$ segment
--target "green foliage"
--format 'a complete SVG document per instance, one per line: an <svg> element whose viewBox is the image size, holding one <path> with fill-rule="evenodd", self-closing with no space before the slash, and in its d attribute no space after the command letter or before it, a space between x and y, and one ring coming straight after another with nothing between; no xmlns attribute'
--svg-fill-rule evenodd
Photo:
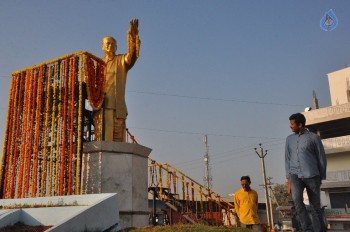
<svg viewBox="0 0 350 232"><path fill-rule="evenodd" d="M276 207L278 202L279 207L280 206L287 206L289 201L291 200L291 196L287 193L287 183L284 184L277 184L273 187L274 197L275 195L275 200L277 200L277 204L276 202L273 202Z"/></svg>
<svg viewBox="0 0 350 232"><path fill-rule="evenodd" d="M54 207L59 207L74 206L78 206L79 204L75 201L71 203L64 203L62 198L62 200L56 203L52 203L51 201L46 204L29 204L25 203L23 204L5 205L7 206L0 205L0 209L13 209L30 208L37 208ZM81 204L80 206L82 206Z"/></svg>

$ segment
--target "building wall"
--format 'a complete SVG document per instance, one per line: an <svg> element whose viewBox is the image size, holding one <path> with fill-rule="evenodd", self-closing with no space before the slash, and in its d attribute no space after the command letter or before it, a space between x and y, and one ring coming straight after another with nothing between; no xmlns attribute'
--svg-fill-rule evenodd
<svg viewBox="0 0 350 232"><path fill-rule="evenodd" d="M350 86L350 67L343 69L327 74L328 78L329 84L330 93L332 106L334 106L340 104L344 104L349 102L347 91ZM348 80L349 84L347 82Z"/></svg>
<svg viewBox="0 0 350 232"><path fill-rule="evenodd" d="M339 171L350 170L350 151L336 154L332 154L327 156L327 172Z"/></svg>

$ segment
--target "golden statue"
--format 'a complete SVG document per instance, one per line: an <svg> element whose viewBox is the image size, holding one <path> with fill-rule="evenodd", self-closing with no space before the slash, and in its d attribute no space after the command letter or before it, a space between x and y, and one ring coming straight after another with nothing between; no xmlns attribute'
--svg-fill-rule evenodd
<svg viewBox="0 0 350 232"><path fill-rule="evenodd" d="M113 141L126 142L126 124L125 122L128 114L125 99L125 90L128 71L133 67L139 55L140 41L138 34L138 19L132 19L130 22L130 27L127 34L128 50L127 54L120 54L116 55L117 46L117 42L112 36L107 36L102 39L102 49L104 53L104 60L106 64L105 96L103 106L103 112L99 111L94 112L94 119L96 140Z"/></svg>

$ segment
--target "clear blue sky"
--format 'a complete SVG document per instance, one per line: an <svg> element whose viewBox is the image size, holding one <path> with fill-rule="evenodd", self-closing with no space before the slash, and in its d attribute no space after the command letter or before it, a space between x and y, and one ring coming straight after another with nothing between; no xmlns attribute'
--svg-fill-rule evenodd
<svg viewBox="0 0 350 232"><path fill-rule="evenodd" d="M252 187L257 189L262 202L264 198L262 187L261 163L253 148L261 142L268 153L266 159L267 175L272 177L274 183L284 183L284 147L285 137L290 134L288 117L293 113L302 111L312 104L312 91L315 90L321 107L330 106L327 73L350 66L350 1L342 0L323 1L239 0L184 0L172 1L168 0L72 1L65 0L45 1L0 1L0 136L1 142L5 128L8 93L11 72L76 51L85 50L102 57L101 38L106 35L117 37L119 54L126 52L126 34L130 18L139 18L140 37L142 42L140 57L133 69L129 72L126 97L129 113L127 125L140 144L152 148L151 157L160 162L169 163L201 182L204 174L204 152L203 135L208 134L209 151L214 190L224 197L240 188L239 179L241 175L251 175ZM330 32L322 31L319 26L321 19L328 9L333 9L339 20L338 28Z"/></svg>

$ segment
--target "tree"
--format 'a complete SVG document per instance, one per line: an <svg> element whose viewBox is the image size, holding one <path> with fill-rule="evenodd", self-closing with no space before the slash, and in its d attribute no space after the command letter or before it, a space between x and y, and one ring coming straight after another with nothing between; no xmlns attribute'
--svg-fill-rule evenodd
<svg viewBox="0 0 350 232"><path fill-rule="evenodd" d="M289 205L289 201L291 201L291 197L287 192L287 183L283 183L285 184L278 184L274 185L273 189L274 197L273 199L273 203L276 207L277 205L281 206L285 206Z"/></svg>

